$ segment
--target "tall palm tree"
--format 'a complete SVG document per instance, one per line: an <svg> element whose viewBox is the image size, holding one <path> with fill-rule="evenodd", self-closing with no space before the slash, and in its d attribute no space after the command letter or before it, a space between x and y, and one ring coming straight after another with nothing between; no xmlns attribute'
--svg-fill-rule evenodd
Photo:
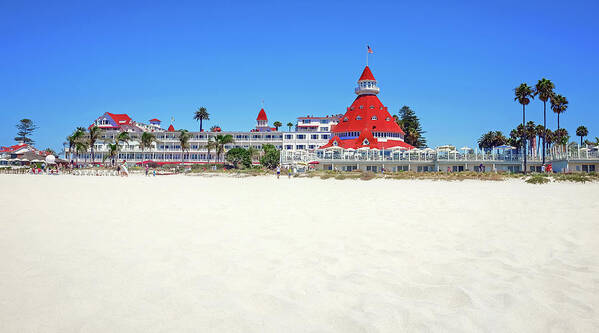
<svg viewBox="0 0 599 333"><path fill-rule="evenodd" d="M545 129L543 125L539 124L536 126L537 142L537 147L536 156L540 155L539 154L539 150L541 145L541 139L543 136L544 131Z"/></svg>
<svg viewBox="0 0 599 333"><path fill-rule="evenodd" d="M234 141L233 136L229 134L223 135L219 134L215 136L216 148L216 153L217 163L218 161L220 156L223 152L226 144L233 143Z"/></svg>
<svg viewBox="0 0 599 333"><path fill-rule="evenodd" d="M89 129L89 133L88 144L91 150L92 165L95 161L95 155L94 146L97 141L100 137L102 133L102 129L94 125Z"/></svg>
<svg viewBox="0 0 599 333"><path fill-rule="evenodd" d="M156 137L153 133L147 132L143 132L141 137L140 146L143 155L144 150L147 149L151 149L154 142L156 142Z"/></svg>
<svg viewBox="0 0 599 333"><path fill-rule="evenodd" d="M536 83L534 95L536 96L538 95L540 100L543 101L544 110L543 115L543 124L544 128L547 128L546 123L546 102L552 97L554 93L553 91L555 87L553 83L547 79L543 78ZM543 139L543 143L544 143L542 151L542 163L545 164L545 149L546 135L544 132Z"/></svg>
<svg viewBox="0 0 599 333"><path fill-rule="evenodd" d="M115 159L118 154L119 149L119 145L116 143L110 143L112 144L108 144L108 154L103 158L103 162L105 162L106 159L111 158L112 165L114 166L115 162Z"/></svg>
<svg viewBox="0 0 599 333"><path fill-rule="evenodd" d="M117 145L119 145L124 142L128 142L130 140L130 136L128 132L121 132L115 137L115 141Z"/></svg>
<svg viewBox="0 0 599 333"><path fill-rule="evenodd" d="M217 144L215 137L208 137L208 140L206 145L208 162L210 162L210 153L212 150L216 150Z"/></svg>
<svg viewBox="0 0 599 333"><path fill-rule="evenodd" d="M275 121L273 124L273 125L278 132L279 127L282 127L282 123L278 121Z"/></svg>
<svg viewBox="0 0 599 333"><path fill-rule="evenodd" d="M565 112L568 106L568 102L566 98L564 96L557 94L559 95L553 95L551 98L551 108L553 112L557 114L557 128L559 131L560 127L560 114Z"/></svg>
<svg viewBox="0 0 599 333"><path fill-rule="evenodd" d="M211 119L208 117L210 116L205 107L200 107L195 111L193 119L197 121L199 121L200 131L201 133L203 130L203 120L207 120Z"/></svg>
<svg viewBox="0 0 599 333"><path fill-rule="evenodd" d="M179 141L182 151L181 160L182 164L183 162L185 151L189 151L190 145L189 141L191 137L190 133L187 130L183 129L179 131Z"/></svg>
<svg viewBox="0 0 599 333"><path fill-rule="evenodd" d="M85 129L81 127L78 127L71 135L67 137L67 141L69 145L69 151L70 159L73 160L72 153L73 153L72 149L76 147L76 143L81 140L82 140L84 133Z"/></svg>
<svg viewBox="0 0 599 333"><path fill-rule="evenodd" d="M89 147L88 148L88 143L82 140L78 140L80 141L76 141L75 145L75 149L77 153L77 164L79 161L79 157L82 153L86 153ZM85 157L85 162L87 159L87 157Z"/></svg>
<svg viewBox="0 0 599 333"><path fill-rule="evenodd" d="M580 137L580 141L581 141L580 145L582 146L583 144L583 137L587 136L588 134L588 129L584 126L579 126L576 131L576 135Z"/></svg>
<svg viewBox="0 0 599 333"><path fill-rule="evenodd" d="M286 126L290 129L288 130L291 131L292 126L293 128L293 123L292 122L288 122Z"/></svg>
<svg viewBox="0 0 599 333"><path fill-rule="evenodd" d="M530 100L534 98L534 94L533 89L526 84L527 83L522 83L521 85L514 89L515 92L515 96L514 100L519 102L522 106L523 117L522 124L524 126L526 122L525 111L525 106L529 104ZM524 173L526 173L527 167L527 153L528 155L526 144L527 140L523 137L522 139L524 155ZM525 135L526 131L523 131L523 135Z"/></svg>

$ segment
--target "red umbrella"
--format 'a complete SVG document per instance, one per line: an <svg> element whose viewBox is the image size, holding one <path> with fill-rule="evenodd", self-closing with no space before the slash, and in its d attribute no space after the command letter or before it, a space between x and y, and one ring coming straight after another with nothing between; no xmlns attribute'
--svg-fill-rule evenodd
<svg viewBox="0 0 599 333"><path fill-rule="evenodd" d="M307 164L315 165L320 163L319 162L319 161L312 161Z"/></svg>

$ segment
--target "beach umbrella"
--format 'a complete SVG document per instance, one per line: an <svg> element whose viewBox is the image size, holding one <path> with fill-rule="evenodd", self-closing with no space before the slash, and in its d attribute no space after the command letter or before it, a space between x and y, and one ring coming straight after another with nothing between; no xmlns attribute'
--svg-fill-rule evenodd
<svg viewBox="0 0 599 333"><path fill-rule="evenodd" d="M48 164L55 164L56 157L52 155L48 155L47 157L46 155L45 162Z"/></svg>
<svg viewBox="0 0 599 333"><path fill-rule="evenodd" d="M308 164L312 165L316 165L320 163L319 161L310 161L312 162L308 162Z"/></svg>

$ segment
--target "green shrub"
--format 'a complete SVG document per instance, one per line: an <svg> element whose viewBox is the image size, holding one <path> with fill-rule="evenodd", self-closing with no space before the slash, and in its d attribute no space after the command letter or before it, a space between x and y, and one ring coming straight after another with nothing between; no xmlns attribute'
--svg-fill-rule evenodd
<svg viewBox="0 0 599 333"><path fill-rule="evenodd" d="M535 184L544 184L549 182L550 181L548 177L541 176L541 175L536 174L529 177L526 181L526 183Z"/></svg>

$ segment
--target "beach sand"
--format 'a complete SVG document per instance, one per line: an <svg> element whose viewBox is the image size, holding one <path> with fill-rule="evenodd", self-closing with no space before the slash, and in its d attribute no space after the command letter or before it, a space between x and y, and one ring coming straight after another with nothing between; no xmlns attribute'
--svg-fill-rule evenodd
<svg viewBox="0 0 599 333"><path fill-rule="evenodd" d="M152 178L0 175L0 332L280 332L586 332L599 331L599 184L562 184L530 185L517 180L498 182L465 181L454 182L379 180L333 180L256 177L249 178L168 176Z"/></svg>

